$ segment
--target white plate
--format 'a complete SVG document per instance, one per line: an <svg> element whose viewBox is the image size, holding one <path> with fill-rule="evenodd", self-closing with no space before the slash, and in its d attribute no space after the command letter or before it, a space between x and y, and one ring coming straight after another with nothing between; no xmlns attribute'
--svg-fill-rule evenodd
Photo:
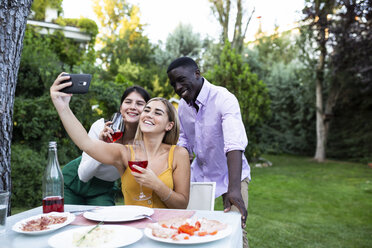
<svg viewBox="0 0 372 248"><path fill-rule="evenodd" d="M118 222L131 221L145 218L141 215L147 215L151 216L154 212L153 208L142 207L144 206L128 205L123 205L125 206L120 206L104 207L94 211L86 212L82 215L87 219L96 221L113 222Z"/></svg>
<svg viewBox="0 0 372 248"><path fill-rule="evenodd" d="M103 225L100 227L110 229L114 231L114 236L109 242L104 245L100 245L99 247L104 248L109 247L111 248L116 247L120 247L132 244L136 242L141 239L143 235L140 230L132 227L116 225ZM73 245L73 234L76 232L80 233L87 232L95 226L85 226L87 227L74 228L54 235L54 236L50 237L48 241L48 245L54 248L70 248L77 247Z"/></svg>
<svg viewBox="0 0 372 248"><path fill-rule="evenodd" d="M210 242L222 239L228 236L232 233L232 229L230 225L228 225L226 229L218 231L218 233L214 235L208 235L200 237L201 236L190 236L188 240L181 240L177 241L170 238L167 239L161 238L156 237L152 235L152 230L148 227L144 229L144 235L153 240L166 243L177 244L198 244Z"/></svg>
<svg viewBox="0 0 372 248"><path fill-rule="evenodd" d="M34 235L42 234L54 231L65 226L69 224L75 219L75 215L71 214L68 212L52 212L45 214L41 214L24 219L20 221L19 221L13 225L12 230L16 232L25 234ZM35 220L43 216L63 216L67 217L67 219L64 223L58 224L50 225L48 229L39 231L23 231L22 228L23 224L25 224L29 221L31 220Z"/></svg>

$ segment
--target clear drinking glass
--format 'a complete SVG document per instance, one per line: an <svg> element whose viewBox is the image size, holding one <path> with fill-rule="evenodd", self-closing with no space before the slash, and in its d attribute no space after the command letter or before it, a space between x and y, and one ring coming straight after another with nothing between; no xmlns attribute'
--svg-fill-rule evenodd
<svg viewBox="0 0 372 248"><path fill-rule="evenodd" d="M141 173L141 172L132 167L134 166L132 165L136 165L143 168L147 168L148 162L147 155L145 147L144 142L140 140L134 140L132 144L132 146L134 154L134 159L131 158L131 160L127 162L129 166L132 171L139 173ZM139 184L140 190L140 194L134 198L134 200L141 201L146 200L151 198L151 195L145 195L142 189L142 184Z"/></svg>
<svg viewBox="0 0 372 248"><path fill-rule="evenodd" d="M9 200L9 192L5 191L0 191L0 234L5 232L5 228L7 216Z"/></svg>
<svg viewBox="0 0 372 248"><path fill-rule="evenodd" d="M112 143L115 142L123 136L124 128L124 122L121 113L117 112L113 114L110 120L112 122L109 126L114 132L115 133L111 135L112 139L108 138L107 137L106 142Z"/></svg>

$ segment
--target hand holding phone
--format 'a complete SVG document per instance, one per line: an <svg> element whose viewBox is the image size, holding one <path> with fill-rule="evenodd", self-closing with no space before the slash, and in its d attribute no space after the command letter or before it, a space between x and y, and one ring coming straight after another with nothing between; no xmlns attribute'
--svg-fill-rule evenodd
<svg viewBox="0 0 372 248"><path fill-rule="evenodd" d="M92 75L90 74L64 74L61 76L70 76L70 79L60 82L63 83L72 82L72 85L68 87L62 89L59 91L66 93L79 94L83 94L87 93L89 88L92 77Z"/></svg>

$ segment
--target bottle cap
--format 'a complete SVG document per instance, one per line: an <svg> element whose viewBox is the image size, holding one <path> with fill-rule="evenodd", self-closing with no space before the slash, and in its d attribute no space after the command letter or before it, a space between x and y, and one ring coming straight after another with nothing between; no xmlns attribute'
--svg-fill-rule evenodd
<svg viewBox="0 0 372 248"><path fill-rule="evenodd" d="M50 141L49 143L49 147L57 147L57 142L55 141Z"/></svg>

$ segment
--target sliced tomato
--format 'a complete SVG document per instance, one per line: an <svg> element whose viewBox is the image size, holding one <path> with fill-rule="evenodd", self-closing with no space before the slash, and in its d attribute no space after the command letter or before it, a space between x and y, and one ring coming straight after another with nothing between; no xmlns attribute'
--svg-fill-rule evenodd
<svg viewBox="0 0 372 248"><path fill-rule="evenodd" d="M185 233L190 235L190 236L194 235L195 230L196 231L195 227L188 224L183 224L185 225L181 225L178 229L178 232L181 233Z"/></svg>
<svg viewBox="0 0 372 248"><path fill-rule="evenodd" d="M201 232L198 232L198 236L206 236L208 233L205 231Z"/></svg>
<svg viewBox="0 0 372 248"><path fill-rule="evenodd" d="M198 220L195 224L195 229L196 227L198 231L199 230L201 226L201 224Z"/></svg>

